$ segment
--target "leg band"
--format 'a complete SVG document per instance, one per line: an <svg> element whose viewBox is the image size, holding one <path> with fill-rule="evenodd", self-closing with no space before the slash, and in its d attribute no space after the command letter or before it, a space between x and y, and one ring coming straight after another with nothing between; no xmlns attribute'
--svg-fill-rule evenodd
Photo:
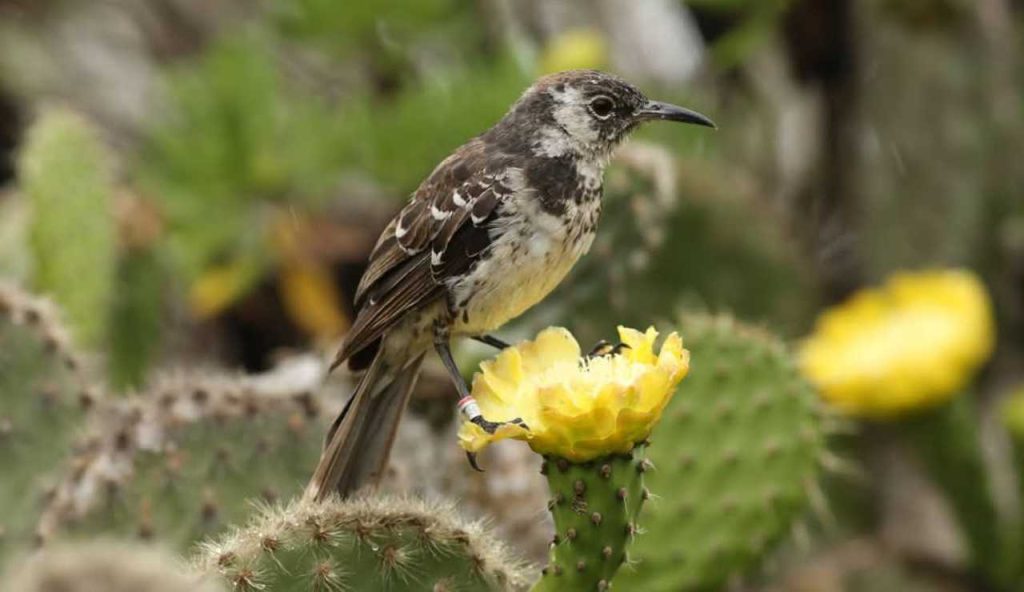
<svg viewBox="0 0 1024 592"><path fill-rule="evenodd" d="M474 397L470 396L466 396L459 400L456 408L469 419L471 420L482 415L478 405Z"/></svg>

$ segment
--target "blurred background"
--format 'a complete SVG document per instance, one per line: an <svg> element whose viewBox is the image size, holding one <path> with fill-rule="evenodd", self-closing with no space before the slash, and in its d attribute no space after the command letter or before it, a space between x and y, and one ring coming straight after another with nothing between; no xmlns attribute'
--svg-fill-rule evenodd
<svg viewBox="0 0 1024 592"><path fill-rule="evenodd" d="M650 125L623 147L606 175L605 211L594 248L553 296L499 333L506 340L524 339L550 323L570 327L584 344L613 334L615 326L672 322L682 312L726 312L798 344L822 309L898 271L954 267L970 270L988 292L997 328L996 348L972 381L982 450L992 467L997 506L1016 506L1011 437L993 428L1001 402L1024 382L1024 3L1016 0L379 0L259 2L232 0L0 0L0 279L52 298L63 311L71 345L85 352L104 389L155 396L156 375L196 369L286 381L286 390L312 391L330 416L350 383L342 374L319 394L325 362L351 323L354 291L377 235L431 169L458 145L493 124L534 78L546 72L585 67L617 72L656 98L688 106L714 118L718 132ZM758 590L995 590L977 575L950 509L890 428L850 422L833 440L833 454L855 469L827 473L816 524L763 572L732 584ZM452 391L441 369L428 365L398 445L390 487L457 495L533 558L542 558L550 534L541 518L544 493L530 456L515 445L491 451L484 477L468 473L454 444ZM467 375L490 351L463 343L458 356ZM315 451L322 431L302 435Z"/></svg>

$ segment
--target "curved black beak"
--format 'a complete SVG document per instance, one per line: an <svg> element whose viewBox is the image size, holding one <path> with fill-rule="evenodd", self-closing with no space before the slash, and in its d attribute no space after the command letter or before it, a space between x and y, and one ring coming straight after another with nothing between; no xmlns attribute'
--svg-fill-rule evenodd
<svg viewBox="0 0 1024 592"><path fill-rule="evenodd" d="M716 124L709 118L697 112L678 106L667 103L655 101L650 101L636 113L642 120L665 120L700 125L712 128L717 130Z"/></svg>

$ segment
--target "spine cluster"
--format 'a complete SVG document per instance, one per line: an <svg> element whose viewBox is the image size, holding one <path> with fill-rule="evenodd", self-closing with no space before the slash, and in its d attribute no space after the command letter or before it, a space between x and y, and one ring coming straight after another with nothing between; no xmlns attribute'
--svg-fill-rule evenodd
<svg viewBox="0 0 1024 592"><path fill-rule="evenodd" d="M627 546L639 531L638 520L640 511L649 495L643 484L643 477L651 466L644 454L645 445L640 444L628 455L614 455L579 464L558 458L546 458L543 467L551 492L549 508L554 518L556 533L551 545L549 564L542 571L541 579L534 588L534 592L565 590L582 591L608 591L619 568L628 561Z"/></svg>
<svg viewBox="0 0 1024 592"><path fill-rule="evenodd" d="M479 523L468 523L458 519L450 506L398 498L376 497L344 501L329 500L322 503L302 501L263 510L249 525L205 546L196 562L199 572L219 574L234 591L367 590L455 592L461 590L488 591L523 590L528 580L519 563L512 559L504 546L491 538Z"/></svg>

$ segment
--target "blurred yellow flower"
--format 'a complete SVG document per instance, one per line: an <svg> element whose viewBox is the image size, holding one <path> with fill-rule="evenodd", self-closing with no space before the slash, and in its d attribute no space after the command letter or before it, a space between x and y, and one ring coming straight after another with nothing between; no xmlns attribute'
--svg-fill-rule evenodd
<svg viewBox="0 0 1024 592"><path fill-rule="evenodd" d="M191 284L189 294L189 304L193 314L200 319L208 319L216 316L225 310L242 296L253 281L254 273L251 267L239 261L233 263L212 267L206 270Z"/></svg>
<svg viewBox="0 0 1024 592"><path fill-rule="evenodd" d="M580 28L568 30L554 37L544 49L540 58L540 67L543 74L552 73L576 69L601 69L607 67L607 49L605 40L602 34L596 30Z"/></svg>
<svg viewBox="0 0 1024 592"><path fill-rule="evenodd" d="M348 322L338 303L343 302L329 268L321 263L312 261L289 261L281 268L278 288L282 303L290 318L307 334L323 339L334 339L348 327Z"/></svg>
<svg viewBox="0 0 1024 592"><path fill-rule="evenodd" d="M513 425L501 426L493 436L467 420L459 432L460 445L468 451L476 452L494 441L509 438L527 440L534 451L581 462L609 454L629 452L636 443L647 438L689 367L689 355L677 333L670 334L656 354L653 347L659 333L651 327L645 333L619 326L620 341L629 346L617 354L587 359L582 357L579 344L565 328L548 328L534 339L506 349L493 360L483 363L473 382L473 393L484 416L491 421L507 421L518 417L523 419L529 430Z"/></svg>
<svg viewBox="0 0 1024 592"><path fill-rule="evenodd" d="M306 215L289 210L278 212L269 232L269 242L279 262L280 268L278 288L282 303L289 317L307 334L322 339L334 339L348 327L349 321L340 306L342 300L328 263L314 251L315 242L310 239L317 236L317 231L311 219Z"/></svg>
<svg viewBox="0 0 1024 592"><path fill-rule="evenodd" d="M818 319L813 333L801 345L800 360L803 372L819 389L823 397L842 411L855 416L885 418L939 404L951 398L967 384L974 372L989 357L994 344L995 332L989 298L981 282L972 273L962 270L939 270L894 275L880 288L862 290L847 301L824 312Z"/></svg>

